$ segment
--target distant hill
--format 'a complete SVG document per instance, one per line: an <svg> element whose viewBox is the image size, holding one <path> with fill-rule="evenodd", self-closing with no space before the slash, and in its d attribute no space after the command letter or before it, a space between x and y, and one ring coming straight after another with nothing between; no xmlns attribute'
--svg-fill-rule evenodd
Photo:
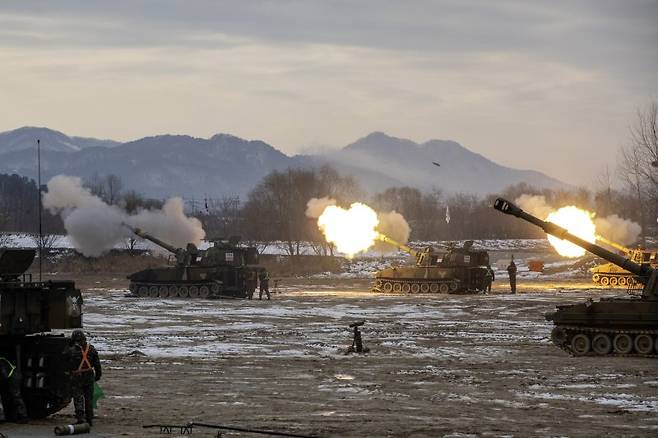
<svg viewBox="0 0 658 438"><path fill-rule="evenodd" d="M288 156L265 142L246 140L226 134L219 134L207 139L178 135L160 135L123 143L112 141L68 136L60 132L42 128L25 127L0 134L0 173L12 173L35 177L35 144L37 138L41 139L43 181L61 173L84 177L114 173L121 177L126 187L153 197L164 197L175 195L200 198L205 196L244 195L272 170L281 170L291 167L301 168L329 164L335 167L342 173L354 175L368 192L374 193L393 186L407 185L425 189L440 189L447 193L456 192L482 194L495 192L515 183L524 182L541 187L567 187L564 183L536 171L513 169L499 165L453 141L434 140L421 144L389 136L380 132L373 133L339 150L324 154ZM440 167L432 166L431 161L440 162Z"/></svg>
<svg viewBox="0 0 658 438"><path fill-rule="evenodd" d="M551 188L566 187L565 183L533 170L521 170L502 166L468 149L456 142L444 140L433 140L420 144L409 140L392 137L380 132L375 132L325 157L327 161L340 168L345 166L352 169L362 169L370 174L375 172L379 174L378 178L384 175L391 179L391 185L406 185L426 189L436 188L448 193L463 193L486 194L501 190L510 185L522 182L539 187ZM368 183L370 177L364 176L366 186L378 185L378 182ZM434 166L431 162L437 162L441 167Z"/></svg>
<svg viewBox="0 0 658 438"><path fill-rule="evenodd" d="M113 147L122 143L110 140L100 140L92 138L76 137L70 137L60 132L46 128L32 127L23 127L15 130L0 133L0 154L8 152L19 151L29 149L36 150L36 140L40 138L41 142L42 151L63 152L75 152L92 147Z"/></svg>

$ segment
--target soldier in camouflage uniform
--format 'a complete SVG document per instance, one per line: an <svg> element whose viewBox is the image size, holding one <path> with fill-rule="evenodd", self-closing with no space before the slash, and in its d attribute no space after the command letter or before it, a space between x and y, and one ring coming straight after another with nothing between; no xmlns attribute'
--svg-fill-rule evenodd
<svg viewBox="0 0 658 438"><path fill-rule="evenodd" d="M492 283L495 279L495 274L493 270L490 265L487 265L487 266L484 278L485 281L484 286L484 292L486 293L491 292L492 284Z"/></svg>
<svg viewBox="0 0 658 438"><path fill-rule="evenodd" d="M517 267L514 261L514 257L513 255L510 263L507 268L507 273L508 271L511 292L512 294L516 294L516 283Z"/></svg>
<svg viewBox="0 0 658 438"><path fill-rule="evenodd" d="M249 270L246 274L246 278L245 282L246 288L247 298L251 300L255 292L258 282L258 273L254 270Z"/></svg>
<svg viewBox="0 0 658 438"><path fill-rule="evenodd" d="M78 423L88 423L91 427L93 420L93 402L94 382L100 380L102 372L99 357L97 352L93 345L87 343L86 338L82 330L74 330L71 336L71 346L67 349L66 354L69 361L72 390L74 402L76 419Z"/></svg>
<svg viewBox="0 0 658 438"><path fill-rule="evenodd" d="M269 273L266 269L262 269L259 274L259 283L260 288L259 293L259 299L262 300L263 293L267 294L266 295L269 301L271 297L269 290L269 280L270 278Z"/></svg>

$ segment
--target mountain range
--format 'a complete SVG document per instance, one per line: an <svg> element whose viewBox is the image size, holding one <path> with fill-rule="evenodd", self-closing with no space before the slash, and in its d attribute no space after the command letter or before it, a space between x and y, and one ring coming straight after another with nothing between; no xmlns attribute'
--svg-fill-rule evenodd
<svg viewBox="0 0 658 438"><path fill-rule="evenodd" d="M481 195L498 192L510 185L522 182L538 187L563 188L569 185L536 171L515 169L499 165L453 141L433 140L420 144L409 140L392 137L381 132L374 132L338 150L320 154L289 156L263 141L242 139L228 134L218 134L206 139L182 135L159 135L128 142L69 136L47 128L25 127L0 133L0 173L15 173L35 178L36 172L36 139L41 143L42 181L58 174L74 175L86 178L96 175L116 174L121 178L126 189L133 189L148 196L161 198L176 195L192 197L235 195L245 196L265 175L274 170L311 167L330 164L343 174L353 175L367 192L374 193L396 186L410 186L425 190L439 189L446 193L469 193Z"/></svg>

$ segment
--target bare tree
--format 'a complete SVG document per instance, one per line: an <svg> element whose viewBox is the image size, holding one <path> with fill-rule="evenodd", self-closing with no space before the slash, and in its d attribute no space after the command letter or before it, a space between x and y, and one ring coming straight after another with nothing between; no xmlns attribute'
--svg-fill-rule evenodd
<svg viewBox="0 0 658 438"><path fill-rule="evenodd" d="M105 193L105 197L104 199L108 204L113 205L117 203L120 199L120 195L123 188L123 183L120 177L114 174L108 174L104 179Z"/></svg>
<svg viewBox="0 0 658 438"><path fill-rule="evenodd" d="M248 198L243 207L241 213L243 220L243 231L248 243L253 246L258 242L265 242L267 246L280 237L277 233L277 228L274 217L274 209L272 205L272 198L262 183L257 186L249 193Z"/></svg>
<svg viewBox="0 0 658 438"><path fill-rule="evenodd" d="M134 213L141 209L152 209L161 208L163 204L160 200L146 198L133 190L124 193L119 203L121 207L129 213Z"/></svg>
<svg viewBox="0 0 658 438"><path fill-rule="evenodd" d="M643 111L639 109L636 122L630 129L631 133L631 146L637 150L637 154L641 163L641 170L645 178L649 180L653 192L658 188L658 167L656 164L658 161L658 102L653 102Z"/></svg>
<svg viewBox="0 0 658 438"><path fill-rule="evenodd" d="M30 233L29 235L30 239L37 248L40 248L47 254L51 252L55 245L59 240L59 235L53 234L45 234L39 235L39 233Z"/></svg>
<svg viewBox="0 0 658 438"><path fill-rule="evenodd" d="M84 186L89 189L92 194L104 200L106 195L105 192L105 182L103 177L101 177L98 173L94 173L91 177L85 178L84 182Z"/></svg>
<svg viewBox="0 0 658 438"><path fill-rule="evenodd" d="M325 196L335 199L340 203L348 204L364 198L365 194L360 187L357 181L351 176L343 176L332 167L328 165L324 165L317 170L317 184L316 191L318 195Z"/></svg>
<svg viewBox="0 0 658 438"><path fill-rule="evenodd" d="M346 203L358 196L359 188L353 179L340 176L333 168L325 166L319 169L288 169L284 171L275 171L266 176L249 194L242 210L244 225L243 230L250 240L260 240L269 241L280 240L285 242L285 251L290 255L299 255L302 241L314 241L319 247L321 252L331 252L331 248L327 247L314 219L308 218L305 214L309 199L327 196L335 198L342 203Z"/></svg>
<svg viewBox="0 0 658 438"><path fill-rule="evenodd" d="M639 220L641 228L641 242L645 245L645 230L646 226L644 216L645 185L643 183L643 178L642 159L640 155L640 150L634 145L629 145L621 150L621 160L619 164L620 175L622 179L626 184L630 193L634 194L636 202L635 208L638 213Z"/></svg>
<svg viewBox="0 0 658 438"><path fill-rule="evenodd" d="M239 196L224 196L220 199L210 198L205 199L204 211L199 215L199 219L203 222L208 237L228 237L234 235L241 235L241 202Z"/></svg>
<svg viewBox="0 0 658 438"><path fill-rule="evenodd" d="M639 221L642 229L641 240L644 245L647 226L646 218L648 214L656 214L655 205L658 198L658 168L654 165L658 159L658 103L653 101L645 111L639 110L635 124L630 127L630 143L621 149L621 158L618 168L621 177L630 192L634 194ZM654 202L646 202L650 199Z"/></svg>
<svg viewBox="0 0 658 438"><path fill-rule="evenodd" d="M118 203L121 199L121 193L123 189L123 183L120 177L114 174L109 174L105 176L101 176L95 172L91 177L85 179L84 185L89 189L92 194L100 198L108 204L113 205Z"/></svg>
<svg viewBox="0 0 658 438"><path fill-rule="evenodd" d="M594 195L594 200L597 208L596 209L599 215L607 215L613 212L613 196L614 192L613 188L612 177L608 166L606 165L604 169L597 177L595 183L597 187L596 191Z"/></svg>

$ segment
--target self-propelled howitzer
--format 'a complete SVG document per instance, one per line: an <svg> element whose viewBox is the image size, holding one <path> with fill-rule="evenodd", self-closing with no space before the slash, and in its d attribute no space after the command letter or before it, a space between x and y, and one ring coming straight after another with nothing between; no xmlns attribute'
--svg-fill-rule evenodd
<svg viewBox="0 0 658 438"><path fill-rule="evenodd" d="M188 243L185 249L175 247L139 229L128 227L138 236L148 240L174 254L176 259L175 266L146 269L127 276L130 281L129 289L133 296L157 298L246 298L252 295L256 285L258 273L263 269L258 263L258 253L255 247L240 246L237 239L228 240L218 239L210 249L201 251L193 243Z"/></svg>
<svg viewBox="0 0 658 438"><path fill-rule="evenodd" d="M613 263L603 263L591 268L592 276L592 280L595 284L607 287L613 287L635 288L638 286L632 273L620 267ZM654 268L658 268L658 253L654 251L649 251L642 248L629 248L596 234L596 240L609 246L615 249L633 262L642 265L647 264Z"/></svg>
<svg viewBox="0 0 658 438"><path fill-rule="evenodd" d="M658 357L658 271L650 266L636 263L625 257L614 253L571 234L560 226L540 219L527 213L509 201L499 197L494 204L494 208L504 213L518 217L541 228L547 233L571 242L604 259L630 272L635 276L635 280L643 285L642 295L635 296L603 298L598 301L589 300L581 304L557 306L557 310L546 314L546 319L555 322L551 338L556 345L576 356L590 354L603 356L612 355L622 355Z"/></svg>
<svg viewBox="0 0 658 438"><path fill-rule="evenodd" d="M445 253L439 253L431 245L419 250L415 250L384 235L379 234L378 239L414 256L416 260L415 266L397 266L384 269L375 273L375 280L372 291L382 292L413 293L473 293L485 290L485 276L489 262L488 253L484 250L472 248L473 241L468 241L461 247L452 247Z"/></svg>

